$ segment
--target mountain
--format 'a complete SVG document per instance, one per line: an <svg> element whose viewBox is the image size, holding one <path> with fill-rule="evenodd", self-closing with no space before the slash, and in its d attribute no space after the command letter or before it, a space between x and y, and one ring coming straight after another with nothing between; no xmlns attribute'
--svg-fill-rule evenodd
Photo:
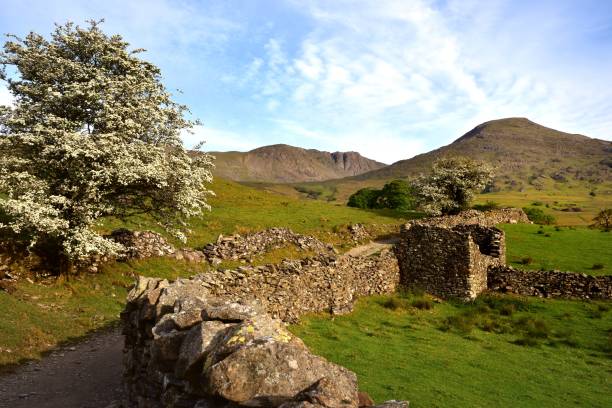
<svg viewBox="0 0 612 408"><path fill-rule="evenodd" d="M430 152L397 162L392 165L349 178L356 181L386 180L401 177L412 177L428 171L433 161L439 157L461 155L488 162L494 166L496 177L492 190L518 190L528 184L540 188L549 183L567 183L575 181L597 184L610 181L612 177L612 142L562 132L548 128L524 118L508 118L486 122L476 127L450 144Z"/></svg>
<svg viewBox="0 0 612 408"><path fill-rule="evenodd" d="M366 158L355 152L328 152L311 149L305 149L282 144L277 144L258 148L247 152L210 152L216 157L214 175L231 180L243 182L292 183L330 180L358 175L366 172L383 168L385 164Z"/></svg>

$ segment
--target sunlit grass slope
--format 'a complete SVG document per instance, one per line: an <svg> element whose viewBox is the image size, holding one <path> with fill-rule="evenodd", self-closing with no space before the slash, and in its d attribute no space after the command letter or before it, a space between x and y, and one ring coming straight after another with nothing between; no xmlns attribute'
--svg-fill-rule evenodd
<svg viewBox="0 0 612 408"><path fill-rule="evenodd" d="M333 318L312 316L290 329L316 352L358 373L360 387L379 402L391 399L407 399L412 407L551 407L555 406L606 407L610 405L612 361L612 314L609 303L594 303L573 301L526 299L504 296L485 297L472 304L454 303L434 303L420 298L395 296L363 298L358 304L354 314Z"/></svg>
<svg viewBox="0 0 612 408"><path fill-rule="evenodd" d="M502 228L506 232L507 253L507 263L518 268L529 269L554 269L597 275L612 275L612 233L583 227L558 227L523 224L502 225Z"/></svg>
<svg viewBox="0 0 612 408"><path fill-rule="evenodd" d="M307 233L324 237L329 233L349 224L357 223L387 225L400 224L405 216L391 211L364 211L344 206L333 205L322 201L294 198L220 179L216 179L211 188L217 195L210 200L213 210L191 220L188 245L197 248L215 240L219 234L242 233L272 227L288 227L299 233ZM108 231L121 226L125 226L131 229L150 229L163 232L146 217L136 217L124 223L119 220L105 220L102 224L101 229Z"/></svg>

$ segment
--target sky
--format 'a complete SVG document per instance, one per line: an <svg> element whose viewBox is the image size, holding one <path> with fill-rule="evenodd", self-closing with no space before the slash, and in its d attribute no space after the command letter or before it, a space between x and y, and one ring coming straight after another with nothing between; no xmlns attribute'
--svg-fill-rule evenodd
<svg viewBox="0 0 612 408"><path fill-rule="evenodd" d="M174 94L174 99L189 106L193 116L204 123L192 135L183 134L188 148L205 139L205 150L216 151L236 150L243 151L265 145L280 143L329 151L355 151L388 164L448 144L483 121L507 117L526 117L545 126L607 140L612 140L612 0L484 0L397 0L236 0L232 1L184 0L0 0L0 32L23 36L32 30L47 36L57 22L105 19L102 29L109 34L120 34L135 48L148 49L141 57L161 67L164 85ZM0 103L10 103L11 97L4 84L0 83Z"/></svg>

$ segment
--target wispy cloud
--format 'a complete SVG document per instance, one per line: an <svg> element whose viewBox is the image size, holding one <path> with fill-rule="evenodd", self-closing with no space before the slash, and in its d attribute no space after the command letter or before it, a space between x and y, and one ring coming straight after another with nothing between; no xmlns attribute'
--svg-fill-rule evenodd
<svg viewBox="0 0 612 408"><path fill-rule="evenodd" d="M186 147L192 148L204 140L203 150L208 151L223 151L232 150L243 151L250 150L259 146L257 140L246 137L244 133L237 134L230 131L223 130L202 126L195 126L191 133L187 132L183 132L181 136Z"/></svg>
<svg viewBox="0 0 612 408"><path fill-rule="evenodd" d="M556 15L546 15L548 10L535 9L533 14L508 16L506 2L476 3L449 2L445 7L435 8L431 1L407 1L320 1L296 2L295 6L313 18L315 28L306 36L291 57L283 47L282 39L272 37L266 46L268 70L263 71L255 98L289 101L275 114L310 130L301 135L312 141L325 139L339 147L347 145L385 161L403 158L450 141L477 124L490 119L511 116L527 116L546 125L572 131L581 130L603 138L611 116L605 113L612 99L612 90L588 86L588 80L579 86L555 66L556 56L546 49L551 36L565 29L565 21ZM504 23L503 18L510 18L521 27L541 17L544 23L519 30ZM390 143L384 148L374 150L363 135L365 129L374 140ZM506 45L501 51L494 42Z"/></svg>
<svg viewBox="0 0 612 408"><path fill-rule="evenodd" d="M57 0L53 2L4 0L0 24L6 31L24 34L31 29L49 33L53 21L106 17L105 30L122 34L135 46L149 49L144 57L161 66L166 86L184 90L176 98L190 106L194 114L208 125L185 139L188 144L207 138L207 150L247 150L264 144L285 143L327 150L355 150L385 163L403 159L448 143L484 120L521 115L548 126L610 140L612 134L612 58L612 3L594 0L577 3L570 0L493 0L485 2L474 0L269 0L264 11L258 2L244 0L228 3L207 0L93 1Z"/></svg>

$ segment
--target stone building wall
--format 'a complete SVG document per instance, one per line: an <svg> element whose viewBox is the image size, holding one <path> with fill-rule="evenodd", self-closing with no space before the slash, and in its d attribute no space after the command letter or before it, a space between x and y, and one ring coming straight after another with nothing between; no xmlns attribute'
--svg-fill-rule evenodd
<svg viewBox="0 0 612 408"><path fill-rule="evenodd" d="M415 223L402 226L400 241L395 249L400 271L400 284L408 288L423 290L431 294L444 298L473 299L487 287L487 270L490 266L500 264L504 259L503 242L503 232L494 228L487 228L476 225L462 225L452 228Z"/></svg>
<svg viewBox="0 0 612 408"><path fill-rule="evenodd" d="M399 279L397 261L390 251L384 249L381 253L365 257L340 257L324 256L274 265L241 267L235 270L215 271L171 283L161 279L140 278L128 297L128 303L122 317L126 337L125 360L125 383L129 407L149 408L166 407L234 407L244 406L329 408L334 407L356 408L369 398L359 398L355 374L310 353L301 341L285 330L281 322L295 322L303 313L326 312L336 314L350 312L357 296L395 292ZM387 402L385 407L407 408L408 402Z"/></svg>
<svg viewBox="0 0 612 408"><path fill-rule="evenodd" d="M403 286L424 291L443 298L458 298L468 300L473 299L487 288L487 270L491 267L506 264L505 237L503 231L494 226L500 223L530 222L523 210L510 208L485 212L470 210L456 215L415 220L403 226L400 231L400 241L395 250L400 270L400 281Z"/></svg>
<svg viewBox="0 0 612 408"><path fill-rule="evenodd" d="M488 269L488 289L506 293L512 293L529 296L535 296L555 298L607 299L612 299L612 276L601 276L595 277L584 274L554 271L526 271L513 268L509 266L501 265Z"/></svg>

